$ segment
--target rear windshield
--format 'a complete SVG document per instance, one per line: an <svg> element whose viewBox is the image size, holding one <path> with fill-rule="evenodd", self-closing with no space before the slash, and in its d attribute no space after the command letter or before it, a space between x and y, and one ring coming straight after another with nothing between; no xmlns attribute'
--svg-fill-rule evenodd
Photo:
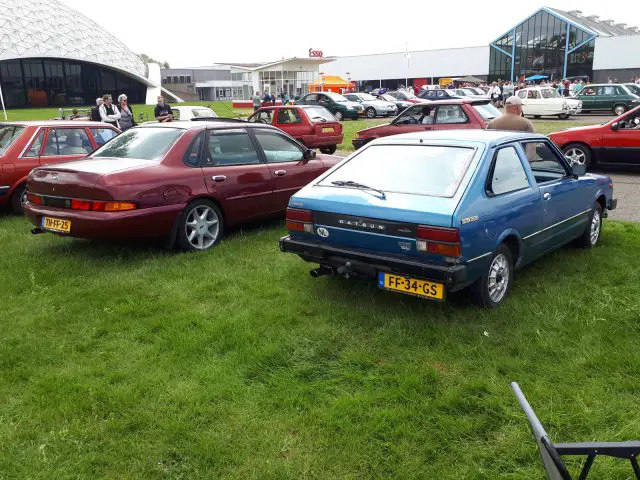
<svg viewBox="0 0 640 480"><path fill-rule="evenodd" d="M333 100L335 102L347 102L348 100L343 96L342 95L331 92L323 92L323 94L327 96Z"/></svg>
<svg viewBox="0 0 640 480"><path fill-rule="evenodd" d="M482 116L482 118L488 121L492 120L502 115L500 111L491 104L488 103L486 104L473 105L473 107L476 111L478 113Z"/></svg>
<svg viewBox="0 0 640 480"><path fill-rule="evenodd" d="M334 122L338 120L327 110L323 107L311 107L309 108L305 108L305 111L312 122L323 122L330 121Z"/></svg>
<svg viewBox="0 0 640 480"><path fill-rule="evenodd" d="M440 197L452 197L457 190L475 153L475 149L466 147L423 145L375 145L365 149L318 183L324 186L335 186L335 181L356 182L386 192L402 193Z"/></svg>
<svg viewBox="0 0 640 480"><path fill-rule="evenodd" d="M126 158L159 161L178 138L185 130L173 128L160 128L146 127L130 129L111 140L91 155L92 158L99 157Z"/></svg>
<svg viewBox="0 0 640 480"><path fill-rule="evenodd" d="M0 127L0 155L4 155L4 154L13 143L21 134L25 127L6 125Z"/></svg>

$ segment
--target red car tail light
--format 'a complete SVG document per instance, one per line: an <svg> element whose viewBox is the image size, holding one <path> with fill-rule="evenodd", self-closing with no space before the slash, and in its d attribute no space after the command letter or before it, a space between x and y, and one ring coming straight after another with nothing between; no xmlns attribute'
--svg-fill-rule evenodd
<svg viewBox="0 0 640 480"><path fill-rule="evenodd" d="M27 201L34 204L41 205L42 205L43 201L41 196L30 192L28 192L27 195Z"/></svg>
<svg viewBox="0 0 640 480"><path fill-rule="evenodd" d="M312 211L295 209L288 208L286 214L286 228L291 231L297 231L309 233L313 233L313 215Z"/></svg>
<svg viewBox="0 0 640 480"><path fill-rule="evenodd" d="M118 202L98 201L82 200L72 199L70 203L70 207L75 210L108 212L127 211L133 210L137 208L136 204L129 202Z"/></svg>
<svg viewBox="0 0 640 480"><path fill-rule="evenodd" d="M71 199L71 205L70 203L71 209L78 210L88 211L92 209L92 202L90 201Z"/></svg>
<svg viewBox="0 0 640 480"><path fill-rule="evenodd" d="M452 228L425 226L420 225L417 229L417 234L416 247L418 251L438 254L450 257L461 257L460 234L458 228Z"/></svg>

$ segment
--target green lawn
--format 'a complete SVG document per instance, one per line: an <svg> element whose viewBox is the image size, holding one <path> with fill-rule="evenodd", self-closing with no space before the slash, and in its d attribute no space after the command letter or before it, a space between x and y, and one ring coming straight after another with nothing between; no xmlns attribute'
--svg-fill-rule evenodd
<svg viewBox="0 0 640 480"><path fill-rule="evenodd" d="M372 282L309 277L310 265L278 251L277 240L284 232L279 221L237 230L208 254L180 254L137 245L107 244L31 234L24 218L0 217L0 270L4 277L0 290L0 478L76 478L391 479L543 479L540 462L523 415L508 385L517 379L555 441L640 439L638 400L640 393L640 270L636 253L640 248L640 225L607 221L600 247L592 251L564 248L518 273L511 299L498 311L479 310L461 297L439 304L380 291ZM630 478L629 464L605 459L596 461L591 479Z"/></svg>

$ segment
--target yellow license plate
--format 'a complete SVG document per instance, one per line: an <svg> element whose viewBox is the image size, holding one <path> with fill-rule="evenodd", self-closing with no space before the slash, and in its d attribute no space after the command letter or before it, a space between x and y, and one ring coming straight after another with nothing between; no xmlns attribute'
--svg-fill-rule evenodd
<svg viewBox="0 0 640 480"><path fill-rule="evenodd" d="M404 293L421 297L444 301L444 285L439 283L381 272L379 272L378 284L380 288L387 290Z"/></svg>
<svg viewBox="0 0 640 480"><path fill-rule="evenodd" d="M334 129L330 127L326 127L322 129L322 133L333 133L334 131Z"/></svg>
<svg viewBox="0 0 640 480"><path fill-rule="evenodd" d="M71 227L71 221L59 219L51 217L42 217L42 228L48 230L57 232L70 233Z"/></svg>

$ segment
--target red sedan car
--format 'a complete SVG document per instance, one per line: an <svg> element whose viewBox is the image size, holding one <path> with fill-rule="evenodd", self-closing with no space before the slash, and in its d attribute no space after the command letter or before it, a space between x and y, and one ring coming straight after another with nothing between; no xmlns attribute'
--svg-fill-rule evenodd
<svg viewBox="0 0 640 480"><path fill-rule="evenodd" d="M576 127L549 134L549 138L562 149L566 156L576 163L583 164L588 168L596 164L623 165L640 165L640 107L637 107L604 124Z"/></svg>
<svg viewBox="0 0 640 480"><path fill-rule="evenodd" d="M333 154L336 150L338 145L342 143L343 139L342 125L328 110L321 106L313 105L262 107L247 120L251 123L260 123L272 125L284 131L304 145L309 148L318 148L322 153Z"/></svg>
<svg viewBox="0 0 640 480"><path fill-rule="evenodd" d="M0 123L0 206L9 205L14 212L20 213L26 197L25 192L27 176L33 168L43 165L55 164L83 158L110 139L119 134L118 130L106 124L93 122L69 121L23 121L25 122Z"/></svg>
<svg viewBox="0 0 640 480"><path fill-rule="evenodd" d="M25 214L35 226L33 233L52 232L59 235L86 238L167 238L170 244L185 250L207 250L222 238L225 227L256 219L284 214L291 195L338 162L340 157L316 155L315 151L306 148L276 128L264 125L232 122L174 122L143 125L126 131L82 161L34 169L29 176Z"/></svg>
<svg viewBox="0 0 640 480"><path fill-rule="evenodd" d="M356 150L374 139L392 135L433 130L460 129L483 129L487 127L489 121L501 115L500 111L493 107L488 100L453 99L449 100L417 104L408 108L395 118L391 123L385 124L362 130L356 133L352 142Z"/></svg>

